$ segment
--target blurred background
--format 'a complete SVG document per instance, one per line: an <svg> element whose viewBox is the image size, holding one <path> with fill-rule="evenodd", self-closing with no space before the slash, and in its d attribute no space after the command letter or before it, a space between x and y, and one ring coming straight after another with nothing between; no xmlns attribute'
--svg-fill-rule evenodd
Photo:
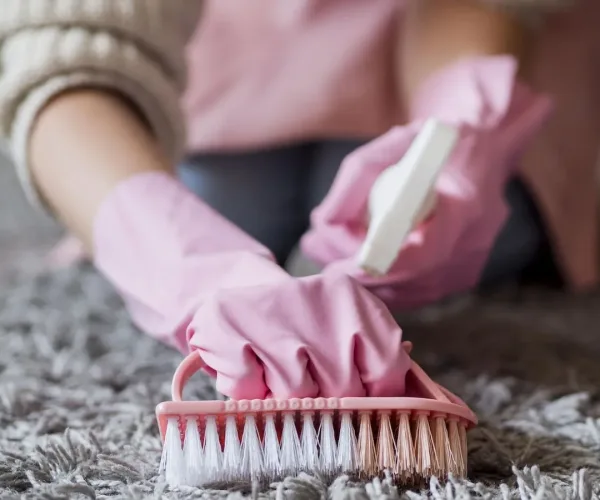
<svg viewBox="0 0 600 500"><path fill-rule="evenodd" d="M33 208L27 201L16 177L15 170L5 156L0 151L0 277L18 263L40 261L35 258L47 253L58 240L61 232L57 224L39 211Z"/></svg>

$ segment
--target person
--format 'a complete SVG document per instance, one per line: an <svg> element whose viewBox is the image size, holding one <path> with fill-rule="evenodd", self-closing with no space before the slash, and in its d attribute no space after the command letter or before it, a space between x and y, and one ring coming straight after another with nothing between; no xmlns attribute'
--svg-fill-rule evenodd
<svg viewBox="0 0 600 500"><path fill-rule="evenodd" d="M467 290L523 275L545 254L560 253L557 265L569 287L579 289L596 283L594 209L595 196L572 196L576 203L565 211L555 209L575 187L559 188L532 152L552 118L548 97L543 94L543 49L533 50L546 31L536 25L538 19L565 19L564 1L404 0L252 0L171 0L6 0L0 25L3 61L0 83L0 126L31 202L55 216L81 243L98 268L120 292L135 323L147 333L184 351L199 350L221 393L234 397L401 394L408 363L390 309L428 303ZM352 267L351 257L364 232L366 196L374 175L399 159L427 116L449 121L461 130L461 141L436 187L436 204L427 219L416 225L390 276L373 280ZM304 253L324 269L319 275L297 278L281 270L300 239ZM578 181L589 187L591 169L584 158Z"/></svg>

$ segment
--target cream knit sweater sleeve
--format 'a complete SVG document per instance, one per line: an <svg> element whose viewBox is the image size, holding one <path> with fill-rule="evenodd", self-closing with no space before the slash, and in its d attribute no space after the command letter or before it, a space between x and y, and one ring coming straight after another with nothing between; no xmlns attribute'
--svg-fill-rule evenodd
<svg viewBox="0 0 600 500"><path fill-rule="evenodd" d="M17 169L25 190L34 203L39 201L29 175L28 143L31 129L37 115L49 100L65 90L84 86L110 89L119 92L138 108L173 162L178 161L184 146L184 127L179 105L179 100L185 84L184 47L196 26L202 0L0 0L0 135Z"/></svg>

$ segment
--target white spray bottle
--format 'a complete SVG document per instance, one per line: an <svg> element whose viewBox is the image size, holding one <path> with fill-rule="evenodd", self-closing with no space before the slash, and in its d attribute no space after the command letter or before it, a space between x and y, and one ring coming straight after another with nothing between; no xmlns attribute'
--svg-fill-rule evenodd
<svg viewBox="0 0 600 500"><path fill-rule="evenodd" d="M375 276L385 275L394 263L410 231L431 212L435 204L435 200L433 188L440 173L457 142L459 134L456 128L431 119L427 121L401 160L381 173L371 189L369 200L369 211L370 217L368 234L357 256L358 265L366 272Z"/></svg>

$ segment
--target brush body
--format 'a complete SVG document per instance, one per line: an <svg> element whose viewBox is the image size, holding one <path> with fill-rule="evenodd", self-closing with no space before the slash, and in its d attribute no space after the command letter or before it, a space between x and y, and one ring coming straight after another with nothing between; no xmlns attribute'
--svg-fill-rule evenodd
<svg viewBox="0 0 600 500"><path fill-rule="evenodd" d="M199 486L225 482L231 483L254 481L268 482L303 472L332 477L340 473L364 479L390 474L400 484L414 484L430 477L465 477L467 469L467 431L477 423L476 416L460 399L433 382L414 361L407 377L407 393L405 397L375 398L323 398L210 401L181 401L182 386L202 363L199 355L192 353L182 364L175 376L173 387L173 401L158 404L156 413L163 443L163 453L160 468L170 486Z"/></svg>
<svg viewBox="0 0 600 500"><path fill-rule="evenodd" d="M157 411L164 443L161 469L170 484L196 486L220 482L271 481L302 472L330 476L343 473L366 479L389 473L400 483L413 483L433 475L440 477L464 477L466 473L466 431L473 425L472 416L463 406L450 403L437 403L434 410L428 403L436 403L422 398L320 398L314 399L226 401L163 403Z"/></svg>

